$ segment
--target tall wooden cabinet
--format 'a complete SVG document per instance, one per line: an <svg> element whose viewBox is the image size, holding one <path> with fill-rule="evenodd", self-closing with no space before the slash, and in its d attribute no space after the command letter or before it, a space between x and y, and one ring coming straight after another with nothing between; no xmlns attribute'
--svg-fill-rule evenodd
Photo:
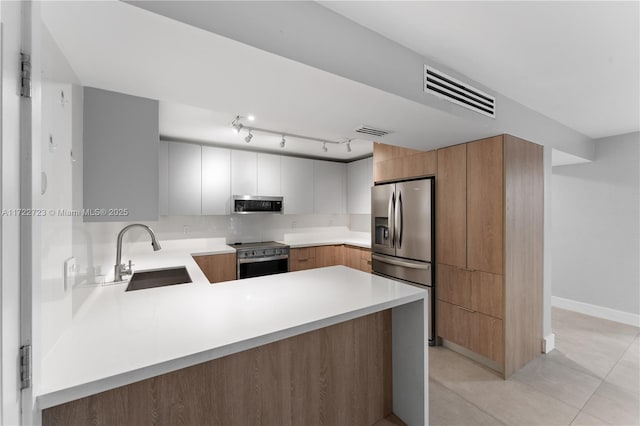
<svg viewBox="0 0 640 426"><path fill-rule="evenodd" d="M504 372L505 378L540 354L542 337L541 322L543 207L543 166L542 147L509 135L503 135L437 150L436 220L437 224L436 240L437 274L436 286L438 335L448 341L481 355L495 368Z"/></svg>

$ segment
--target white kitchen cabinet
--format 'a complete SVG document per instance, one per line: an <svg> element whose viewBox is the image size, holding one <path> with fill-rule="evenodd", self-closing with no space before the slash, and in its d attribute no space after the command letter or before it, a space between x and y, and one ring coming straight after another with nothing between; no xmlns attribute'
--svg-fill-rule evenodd
<svg viewBox="0 0 640 426"><path fill-rule="evenodd" d="M166 216L169 214L169 143L165 141L160 141L159 150L159 191L158 202L159 206L158 211L159 215Z"/></svg>
<svg viewBox="0 0 640 426"><path fill-rule="evenodd" d="M169 142L169 180L168 209L169 215L201 215L201 208L202 170L201 166L202 154L202 147L196 144Z"/></svg>
<svg viewBox="0 0 640 426"><path fill-rule="evenodd" d="M207 146L202 146L202 215L226 215L230 214L230 204L231 195L230 191L231 179L231 150L227 149Z"/></svg>
<svg viewBox="0 0 640 426"><path fill-rule="evenodd" d="M342 214L346 213L347 173L347 167L345 163L315 160L314 163L314 212L320 214Z"/></svg>
<svg viewBox="0 0 640 426"><path fill-rule="evenodd" d="M373 158L369 157L364 159L348 163L347 168L347 194L348 208L347 210L349 214L371 214L371 188L373 185Z"/></svg>
<svg viewBox="0 0 640 426"><path fill-rule="evenodd" d="M257 153L248 151L232 150L231 153L231 195L255 195L257 192Z"/></svg>
<svg viewBox="0 0 640 426"><path fill-rule="evenodd" d="M285 156L281 156L281 188L284 199L284 214L309 214L313 213L314 207L314 167L313 160Z"/></svg>
<svg viewBox="0 0 640 426"><path fill-rule="evenodd" d="M120 216L108 215L85 215L82 219L86 222L117 221L152 221L158 219L159 201L159 130L158 101L89 87L84 87L83 92L83 205L84 209L127 209L129 214Z"/></svg>
<svg viewBox="0 0 640 426"><path fill-rule="evenodd" d="M281 156L277 155L258 153L257 156L257 195L266 196L279 196L282 194L281 189Z"/></svg>

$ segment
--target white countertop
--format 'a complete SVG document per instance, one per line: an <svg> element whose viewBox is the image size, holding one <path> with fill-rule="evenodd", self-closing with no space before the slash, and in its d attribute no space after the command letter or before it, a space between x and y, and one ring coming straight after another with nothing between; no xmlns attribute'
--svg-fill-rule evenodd
<svg viewBox="0 0 640 426"><path fill-rule="evenodd" d="M137 264L139 270L148 267L186 265L194 283L134 291L125 293L126 284L115 284L92 289L91 297L74 317L72 323L43 361L40 387L37 391L38 407L42 409L251 348L424 298L426 290L342 266L337 266L227 282L210 285L188 253L177 251L158 252Z"/></svg>

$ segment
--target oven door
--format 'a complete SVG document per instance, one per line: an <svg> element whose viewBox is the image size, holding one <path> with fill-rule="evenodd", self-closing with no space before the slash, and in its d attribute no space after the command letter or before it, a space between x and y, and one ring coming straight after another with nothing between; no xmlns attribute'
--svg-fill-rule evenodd
<svg viewBox="0 0 640 426"><path fill-rule="evenodd" d="M289 260L288 256L274 256L276 257L271 257L247 259L239 259L237 263L237 273L238 279L248 278L268 275L289 272Z"/></svg>

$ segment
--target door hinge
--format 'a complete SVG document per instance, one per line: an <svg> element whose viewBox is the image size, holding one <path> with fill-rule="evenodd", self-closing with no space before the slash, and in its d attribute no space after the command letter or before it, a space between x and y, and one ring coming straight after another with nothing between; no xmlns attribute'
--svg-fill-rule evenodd
<svg viewBox="0 0 640 426"><path fill-rule="evenodd" d="M30 55L23 53L21 53L20 88L20 96L22 97L31 98L31 64Z"/></svg>
<svg viewBox="0 0 640 426"><path fill-rule="evenodd" d="M20 348L20 389L26 389L31 387L32 375L32 349L31 345L25 345Z"/></svg>

